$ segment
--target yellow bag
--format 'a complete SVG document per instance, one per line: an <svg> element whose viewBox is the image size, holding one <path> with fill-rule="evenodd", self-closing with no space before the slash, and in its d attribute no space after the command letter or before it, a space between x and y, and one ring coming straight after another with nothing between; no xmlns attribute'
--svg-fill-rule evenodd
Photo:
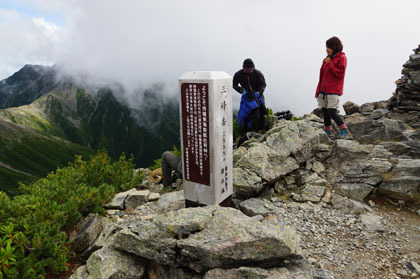
<svg viewBox="0 0 420 279"><path fill-rule="evenodd" d="M153 182L157 184L161 182L162 178L162 170L163 169L159 168L157 169L156 169L152 171L151 172L149 176Z"/></svg>

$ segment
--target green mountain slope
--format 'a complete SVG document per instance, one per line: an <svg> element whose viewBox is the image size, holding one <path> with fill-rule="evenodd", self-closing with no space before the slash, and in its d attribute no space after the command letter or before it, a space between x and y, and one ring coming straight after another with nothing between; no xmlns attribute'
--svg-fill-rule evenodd
<svg viewBox="0 0 420 279"><path fill-rule="evenodd" d="M51 171L64 166L70 161L74 160L74 156L79 154L87 158L94 153L92 149L52 136L46 136L31 128L0 119L0 189L10 194L17 194L16 187L18 182L28 183L45 176Z"/></svg>
<svg viewBox="0 0 420 279"><path fill-rule="evenodd" d="M10 80L0 82L0 107L7 106L12 101L20 106L0 109L1 133L0 148L5 150L0 159L0 166L3 170L0 174L0 187L10 189L14 187L16 180L28 181L42 176L49 171L54 170L58 165L73 160L74 154L89 154L94 150L105 148L112 158L118 158L123 152L128 155L134 154L134 162L137 167L145 167L151 165L154 159L159 158L163 151L172 149L173 145L179 146L179 106L176 98L165 98L156 90L149 90L145 92L141 102L136 109L131 109L117 97L122 89L105 87L95 90L81 86L70 79L56 81L51 80L51 76L55 76L51 71L37 69L37 73L29 74L31 67L26 66L21 70L26 73L13 75L14 86L10 86ZM35 86L40 81L49 80L47 93L44 88ZM32 92L24 98L15 97L24 94L21 92ZM35 96L40 96L26 105L21 105L31 100ZM7 133L20 135L15 137L9 137ZM19 80L18 76L22 76L24 80ZM9 103L1 101L7 99ZM36 80L30 80L34 76ZM11 132L2 132L7 130Z"/></svg>

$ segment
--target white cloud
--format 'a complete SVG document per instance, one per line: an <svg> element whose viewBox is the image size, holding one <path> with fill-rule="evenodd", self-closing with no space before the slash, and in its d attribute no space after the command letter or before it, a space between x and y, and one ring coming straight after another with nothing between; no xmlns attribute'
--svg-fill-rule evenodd
<svg viewBox="0 0 420 279"><path fill-rule="evenodd" d="M33 23L41 29L45 36L55 41L59 41L60 32L61 28L52 22L49 22L47 21L43 18L32 18Z"/></svg>
<svg viewBox="0 0 420 279"><path fill-rule="evenodd" d="M9 35L13 45L22 45L20 54L9 59L7 65L30 57L63 63L68 70L86 72L102 79L119 80L130 90L140 85L146 86L154 82L167 82L175 93L177 80L185 71L200 70L223 70L232 75L240 68L244 58L252 57L257 67L265 74L267 82L266 100L269 106L278 110L289 109L299 115L309 112L317 106L314 95L321 62L325 54L325 41L334 34L342 39L348 59L348 69L345 84L345 91L341 103L350 100L360 103L389 98L395 88L394 81L399 78L402 65L419 42L418 38L417 15L420 5L419 0L389 1L372 0L366 1L300 0L286 3L273 0L216 0L212 1L196 0L115 1L109 0L69 0L65 1L35 0L39 8L63 14L66 19L66 26L54 30L54 25L50 25L20 22L23 34L31 34L36 46L19 43L26 41L24 35ZM4 37L4 25L0 21L0 36ZM0 60L5 57L0 45ZM234 92L236 103L239 95Z"/></svg>
<svg viewBox="0 0 420 279"><path fill-rule="evenodd" d="M15 19L19 17L19 16L16 10L11 10L0 8L0 20L6 20Z"/></svg>
<svg viewBox="0 0 420 279"><path fill-rule="evenodd" d="M2 9L0 12L0 35L2 39L0 46L0 77L5 78L26 64L37 64L50 65L54 63L59 55L60 50L59 39L59 28L52 23L40 18L36 19L24 18L16 10L8 10Z"/></svg>

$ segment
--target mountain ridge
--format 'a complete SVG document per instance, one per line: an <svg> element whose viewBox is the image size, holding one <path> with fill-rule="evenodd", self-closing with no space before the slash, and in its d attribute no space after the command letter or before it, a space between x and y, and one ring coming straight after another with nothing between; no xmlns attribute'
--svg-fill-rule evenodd
<svg viewBox="0 0 420 279"><path fill-rule="evenodd" d="M122 153L134 155L134 162L137 167L143 167L151 165L155 159L160 157L163 151L172 149L173 145L179 146L179 106L176 97L165 97L157 87L143 91L142 101L137 108L130 108L127 101L123 101L120 95L124 94L122 86L105 86L93 88L83 85L68 77L60 75L55 67L50 67L27 65L10 77L0 82L0 120L14 124L12 129L17 129L23 134L27 133L35 141L42 135L65 148L80 150L85 154L92 154L95 150L106 149L112 158L117 159ZM16 148L18 139L5 135L0 138L0 144ZM13 166L13 162L8 158L0 160L3 165ZM64 160L57 161L67 162L73 160L66 155ZM64 144L58 138L77 145ZM32 153L26 155L22 153L22 157L30 157L36 155ZM56 170L57 166L49 166L48 171ZM15 169L21 172L25 172L25 167ZM35 177L42 177L45 173ZM82 146L88 148L86 151Z"/></svg>

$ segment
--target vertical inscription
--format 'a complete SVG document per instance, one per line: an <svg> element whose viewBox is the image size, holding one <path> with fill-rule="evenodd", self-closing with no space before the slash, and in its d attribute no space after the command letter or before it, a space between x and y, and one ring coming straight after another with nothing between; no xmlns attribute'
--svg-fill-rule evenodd
<svg viewBox="0 0 420 279"><path fill-rule="evenodd" d="M182 83L181 88L182 128L183 136L184 158L184 176L186 180L210 186L210 160L209 143L208 92L209 87L207 83Z"/></svg>

